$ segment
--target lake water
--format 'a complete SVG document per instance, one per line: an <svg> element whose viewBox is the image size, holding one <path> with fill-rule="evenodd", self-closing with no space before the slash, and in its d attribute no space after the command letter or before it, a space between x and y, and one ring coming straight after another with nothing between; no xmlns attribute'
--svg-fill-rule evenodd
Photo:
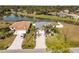
<svg viewBox="0 0 79 59"><path fill-rule="evenodd" d="M12 15L8 16L4 16L3 17L2 16L3 20L8 21L15 21L24 20L33 21L34 20L38 22L43 21L47 21L50 22L48 21L52 22L50 20L46 19L40 20L42 19L37 19L36 17L32 17L32 18L24 16L19 16Z"/></svg>
<svg viewBox="0 0 79 59"><path fill-rule="evenodd" d="M36 22L36 28L40 28L39 29L43 27L43 26L47 24L51 23L53 22L43 21L39 21L41 22Z"/></svg>
<svg viewBox="0 0 79 59"><path fill-rule="evenodd" d="M27 20L31 21L33 18L26 17L24 16L19 16L12 15L8 16L3 16L3 20L8 21L16 21L23 20Z"/></svg>

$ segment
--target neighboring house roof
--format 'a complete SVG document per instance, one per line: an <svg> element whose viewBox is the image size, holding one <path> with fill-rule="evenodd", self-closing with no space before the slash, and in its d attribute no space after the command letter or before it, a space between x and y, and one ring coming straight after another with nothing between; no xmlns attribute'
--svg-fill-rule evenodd
<svg viewBox="0 0 79 59"><path fill-rule="evenodd" d="M30 21L18 21L20 22L16 22L9 27L11 28L15 28L15 30L28 30L31 23Z"/></svg>

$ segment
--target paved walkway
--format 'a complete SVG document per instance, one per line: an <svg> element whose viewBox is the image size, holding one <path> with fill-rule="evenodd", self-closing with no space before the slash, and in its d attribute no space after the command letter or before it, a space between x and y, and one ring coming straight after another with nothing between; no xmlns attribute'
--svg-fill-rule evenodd
<svg viewBox="0 0 79 59"><path fill-rule="evenodd" d="M18 49L22 49L21 45L22 47L23 37L20 36L22 35L17 35L15 39L12 44L7 50L13 50Z"/></svg>
<svg viewBox="0 0 79 59"><path fill-rule="evenodd" d="M35 34L37 34L36 39L36 45L35 49L45 49L46 47L45 41L46 43L45 38L45 34L44 30L37 30L39 31Z"/></svg>

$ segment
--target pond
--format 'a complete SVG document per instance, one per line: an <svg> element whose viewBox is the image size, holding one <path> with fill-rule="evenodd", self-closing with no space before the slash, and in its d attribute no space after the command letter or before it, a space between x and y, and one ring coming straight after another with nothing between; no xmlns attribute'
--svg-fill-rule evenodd
<svg viewBox="0 0 79 59"><path fill-rule="evenodd" d="M8 21L16 21L23 20L27 20L32 21L33 18L26 17L24 16L19 16L12 15L8 16L3 16L3 20Z"/></svg>
<svg viewBox="0 0 79 59"><path fill-rule="evenodd" d="M26 20L31 21L35 21L39 22L44 21L48 21L49 22L50 21L51 23L51 20L45 19L38 19L35 17L22 16L17 16L12 14L8 16L3 16L2 19L6 21L15 21L24 20L28 21ZM53 20L52 19L52 21L53 21Z"/></svg>
<svg viewBox="0 0 79 59"><path fill-rule="evenodd" d="M36 28L37 28L41 29L44 25L46 25L50 23L54 23L56 22L46 21L39 21L41 22L36 22Z"/></svg>

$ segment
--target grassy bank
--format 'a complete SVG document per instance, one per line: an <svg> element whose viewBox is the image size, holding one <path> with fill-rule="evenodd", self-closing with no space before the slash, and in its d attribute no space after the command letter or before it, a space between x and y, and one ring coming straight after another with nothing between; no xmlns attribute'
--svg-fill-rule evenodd
<svg viewBox="0 0 79 59"><path fill-rule="evenodd" d="M23 49L33 49L35 46L35 27L33 26L31 26L30 30L26 33L22 46Z"/></svg>
<svg viewBox="0 0 79 59"><path fill-rule="evenodd" d="M76 21L76 19L68 18L67 16L67 18L55 16L45 15L36 15L37 18L46 19L53 20L57 20L68 21L73 21L71 22ZM79 23L79 20L78 21Z"/></svg>
<svg viewBox="0 0 79 59"><path fill-rule="evenodd" d="M36 18L39 18L41 20L46 20L47 18L47 20L60 21L67 22L68 23L79 24L79 19L70 18L66 17L67 18L56 16L44 15L35 15ZM34 17L34 16L30 16L30 15L27 17Z"/></svg>

